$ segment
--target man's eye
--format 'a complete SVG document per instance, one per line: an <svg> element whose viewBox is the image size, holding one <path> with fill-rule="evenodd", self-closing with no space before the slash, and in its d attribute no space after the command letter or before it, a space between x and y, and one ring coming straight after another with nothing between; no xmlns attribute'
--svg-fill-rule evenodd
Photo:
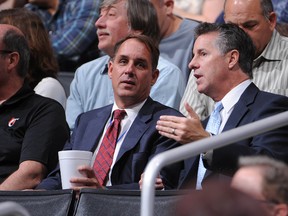
<svg viewBox="0 0 288 216"><path fill-rule="evenodd" d="M138 63L136 66L138 67L136 68L141 68L142 69L146 67L146 64L142 63Z"/></svg>
<svg viewBox="0 0 288 216"><path fill-rule="evenodd" d="M247 29L252 29L257 25L255 24L247 24L242 26L244 27L242 28Z"/></svg>
<svg viewBox="0 0 288 216"><path fill-rule="evenodd" d="M119 62L121 64L126 64L127 60L123 59L120 59Z"/></svg>

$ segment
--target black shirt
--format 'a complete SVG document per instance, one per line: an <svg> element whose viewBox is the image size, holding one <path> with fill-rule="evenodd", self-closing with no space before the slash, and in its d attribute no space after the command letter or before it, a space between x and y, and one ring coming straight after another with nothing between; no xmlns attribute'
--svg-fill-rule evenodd
<svg viewBox="0 0 288 216"><path fill-rule="evenodd" d="M65 112L62 106L57 102L52 99L46 98L36 94L26 83L17 93L0 105L0 183L4 181L8 176L18 169L20 163L27 160L37 161L45 165L49 173L56 165L58 161L58 151L62 149L66 141L69 137L69 129L65 117Z"/></svg>

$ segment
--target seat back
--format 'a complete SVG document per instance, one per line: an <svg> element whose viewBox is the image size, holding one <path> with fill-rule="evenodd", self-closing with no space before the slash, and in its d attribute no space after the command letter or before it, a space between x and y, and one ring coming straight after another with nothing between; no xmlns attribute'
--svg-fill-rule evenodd
<svg viewBox="0 0 288 216"><path fill-rule="evenodd" d="M141 191L112 190L82 189L80 193L80 197L75 211L75 216L91 215L120 216L135 216L140 215L141 197ZM159 216L172 216L176 215L176 205L178 201L186 192L180 191L156 191L155 198L155 202L154 215Z"/></svg>
<svg viewBox="0 0 288 216"><path fill-rule="evenodd" d="M61 72L63 71L59 72L57 77L59 81L62 85L65 91L67 98L70 94L70 85L74 77L74 73L72 72Z"/></svg>
<svg viewBox="0 0 288 216"><path fill-rule="evenodd" d="M64 216L73 215L74 205L74 195L73 190L45 191L0 191L0 202L9 201L16 202L22 206L28 211L31 216L41 216L45 215L50 216L48 215L55 216Z"/></svg>

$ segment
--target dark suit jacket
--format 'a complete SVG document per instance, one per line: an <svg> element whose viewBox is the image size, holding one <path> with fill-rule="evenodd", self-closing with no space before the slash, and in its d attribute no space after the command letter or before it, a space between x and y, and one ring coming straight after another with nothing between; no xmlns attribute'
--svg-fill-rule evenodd
<svg viewBox="0 0 288 216"><path fill-rule="evenodd" d="M182 116L179 112L171 108L165 106L149 98L148 98L132 124L124 140L120 150L115 164L112 170L111 179L113 189L114 188L125 189L139 189L138 182L149 160L155 155L166 150L173 148L180 145L176 142L160 135L156 129L156 123L161 115L173 115ZM94 152L102 135L105 125L108 120L112 109L112 104L80 115L77 119L75 127L70 141L66 143L64 149L85 150ZM164 168L160 173L163 179L166 188L177 188L180 172L183 167L183 163L181 162ZM61 179L59 173L59 164L56 169L38 185L37 189L61 189Z"/></svg>
<svg viewBox="0 0 288 216"><path fill-rule="evenodd" d="M288 127L286 126L240 141L218 149L213 150L213 156L210 164L203 162L208 171L203 182L205 188L205 180L209 179L208 177L216 176L222 178L233 175L237 169L237 165L239 156L256 155L266 155L283 161L288 163ZM241 96L223 129L225 131L277 114L288 110L288 97L277 95L259 90L252 82ZM181 188L186 187L195 187L197 176L199 156L192 158L185 161L185 168L181 175L179 187ZM208 119L207 118L203 123L204 128L207 125Z"/></svg>

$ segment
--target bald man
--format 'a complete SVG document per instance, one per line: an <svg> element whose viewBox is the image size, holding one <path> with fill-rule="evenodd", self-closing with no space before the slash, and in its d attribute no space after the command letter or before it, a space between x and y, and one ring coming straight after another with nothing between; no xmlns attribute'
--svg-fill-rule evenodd
<svg viewBox="0 0 288 216"><path fill-rule="evenodd" d="M61 105L56 101L37 95L24 81L29 65L30 54L28 45L23 34L20 30L13 26L1 24L0 29L0 124L0 190L12 190L33 189L47 174L57 163L57 152L62 149L63 145L69 136L69 129L65 119L65 112Z"/></svg>

